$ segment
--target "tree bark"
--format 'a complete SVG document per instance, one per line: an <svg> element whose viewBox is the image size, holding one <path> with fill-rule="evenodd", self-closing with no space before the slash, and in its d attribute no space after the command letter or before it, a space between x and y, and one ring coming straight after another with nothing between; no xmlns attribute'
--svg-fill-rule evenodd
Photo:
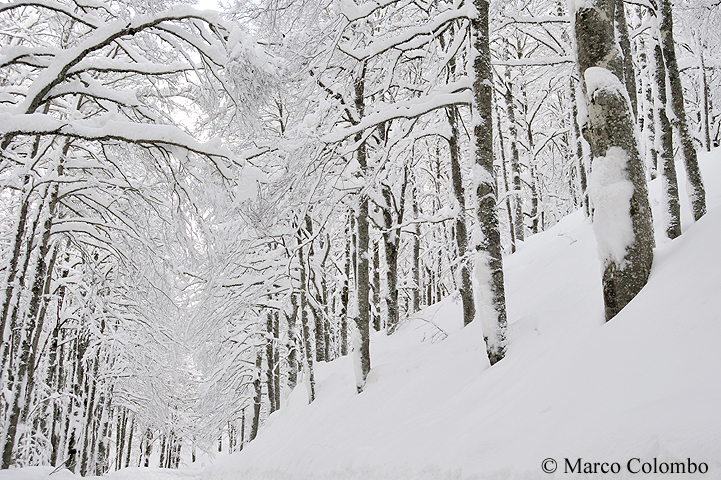
<svg viewBox="0 0 721 480"><path fill-rule="evenodd" d="M673 109L674 117L672 124L677 131L680 139L688 181L692 187L689 194L691 202L694 219L699 220L706 212L705 190L692 137L689 129L685 111L683 91L676 57L673 32L672 6L670 0L661 0L661 16L660 31L663 57L665 62L671 91L666 104L670 103Z"/></svg>
<svg viewBox="0 0 721 480"><path fill-rule="evenodd" d="M680 215L680 209L678 185L673 150L673 134L671 125L666 113L665 105L667 96L666 81L666 69L660 45L655 45L654 56L656 67L656 89L658 98L655 110L660 128L660 154L662 162L662 183L664 208L666 212L665 227L666 235L671 239L681 236Z"/></svg>
<svg viewBox="0 0 721 480"><path fill-rule="evenodd" d="M614 244L626 244L625 252L620 259L618 252L608 248L599 251L603 265L603 289L606 317L609 321L636 295L647 282L653 259L654 238L644 170L637 148L634 122L623 84L623 67L621 55L616 46L613 20L614 0L598 0L592 5L579 5L575 13L575 25L579 66L584 78L584 84L588 107L589 122L584 133L590 144L593 157L592 177L597 178L599 193L591 196L595 206L594 225L600 248L602 241ZM600 193L618 198L616 190L604 190L610 181L615 182L610 186L626 188L628 181L633 186L626 212L612 210L612 215L629 215L633 239L626 238L627 232L622 232L616 223L613 231L602 231L597 228L601 198ZM599 171L605 171L610 178L596 177Z"/></svg>
<svg viewBox="0 0 721 480"><path fill-rule="evenodd" d="M369 340L369 330L370 324L369 311L369 267L368 263L369 245L369 200L366 192L360 191L358 201L358 208L356 218L358 242L357 251L358 267L356 279L358 314L356 318L357 336L353 343L356 368L356 388L358 393L362 392L365 386L367 376L371 368ZM360 75L355 81L355 106L360 119L364 114L365 102L364 93L366 66L364 61ZM366 143L362 141L362 132L354 138L359 144L356 151L356 156L364 179L368 181L367 150Z"/></svg>
<svg viewBox="0 0 721 480"><path fill-rule="evenodd" d="M473 84L474 106L478 118L474 123L474 138L473 151L476 168L477 219L479 232L476 248L475 270L480 290L486 288L491 297L486 299L481 291L475 293L481 313L490 318L482 318L487 353L491 366L503 358L507 347L506 336L506 308L501 243L496 207L496 196L493 162L492 101L492 76L489 37L489 2L485 0L473 0L477 13L471 22L474 47L477 53L473 61L474 80Z"/></svg>

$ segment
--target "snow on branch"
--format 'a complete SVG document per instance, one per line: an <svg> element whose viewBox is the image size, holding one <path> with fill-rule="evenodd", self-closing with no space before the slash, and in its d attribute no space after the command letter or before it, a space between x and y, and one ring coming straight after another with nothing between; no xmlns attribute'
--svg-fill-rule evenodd
<svg viewBox="0 0 721 480"><path fill-rule="evenodd" d="M414 50L427 43L446 27L450 22L460 19L469 19L471 14L470 6L457 9L450 9L435 16L431 22L420 26L406 29L400 34L385 39L374 41L362 48L349 48L343 45L339 45L340 50L357 61L361 61L383 53L391 49L410 50Z"/></svg>
<svg viewBox="0 0 721 480"><path fill-rule="evenodd" d="M495 30L499 30L508 26L516 24L534 24L538 25L552 23L559 23L570 24L570 16L555 16L551 15L537 16L513 16L508 14L504 14L505 19L500 25L494 25Z"/></svg>
<svg viewBox="0 0 721 480"><path fill-rule="evenodd" d="M0 115L0 133L6 136L25 135L41 135L50 134L95 141L112 140L143 145L178 147L214 159L230 159L242 164L242 160L226 148L221 145L219 140L212 140L202 144L175 126L169 125L125 122L108 119L101 126L89 125L79 121L62 121L45 114L26 114L14 115L3 111ZM214 160L215 164L221 174L228 178L233 178L232 172L222 161Z"/></svg>
<svg viewBox="0 0 721 480"><path fill-rule="evenodd" d="M493 65L504 66L550 66L565 63L572 63L576 60L571 56L546 56L548 57L515 59L495 60L491 61Z"/></svg>
<svg viewBox="0 0 721 480"><path fill-rule="evenodd" d="M458 81L449 83L438 91L420 98L416 98L387 105L382 109L366 116L357 124L330 133L322 138L327 143L336 143L367 129L392 120L402 118L409 119L416 118L440 108L452 105L468 105L472 103L471 80L466 78Z"/></svg>

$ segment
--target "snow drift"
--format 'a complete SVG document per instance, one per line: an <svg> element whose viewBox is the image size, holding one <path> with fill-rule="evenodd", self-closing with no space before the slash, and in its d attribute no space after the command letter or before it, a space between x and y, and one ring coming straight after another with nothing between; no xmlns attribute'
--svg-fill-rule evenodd
<svg viewBox="0 0 721 480"><path fill-rule="evenodd" d="M391 338L377 333L371 339L372 368L364 393L356 395L351 356L316 366L317 400L309 406L302 382L244 450L204 470L169 473L155 470L116 472L109 478L193 478L206 480L437 479L656 478L660 475L628 472L628 466L639 470L643 463L690 462L708 466L704 478L721 478L721 384L718 380L721 301L721 154L718 150L701 161L708 194L709 213L694 225L684 221L684 234L673 242L658 237L664 230L657 227L658 245L649 283L633 301L609 323L604 322L599 263L591 222L577 211L546 232L531 237L505 262L510 346L506 358L490 369L478 321L463 329L460 300L448 298L405 321ZM582 467L586 463L619 464L619 474L579 474L575 462ZM46 469L0 472L0 478L20 478L23 471L30 478L45 478ZM660 185L651 182L652 206L660 205ZM697 478L698 474L672 475L668 478ZM553 466L558 471L548 476L541 468ZM682 216L690 218L689 205L683 205ZM681 199L685 181L680 171Z"/></svg>

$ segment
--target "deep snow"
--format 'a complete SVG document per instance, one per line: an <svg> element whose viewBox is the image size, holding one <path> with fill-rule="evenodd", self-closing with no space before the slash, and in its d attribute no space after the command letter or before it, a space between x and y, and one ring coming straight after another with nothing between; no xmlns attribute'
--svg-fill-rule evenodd
<svg viewBox="0 0 721 480"><path fill-rule="evenodd" d="M316 366L317 400L309 406L302 382L245 449L207 468L174 472L133 468L108 475L112 479L197 480L324 479L440 479L721 478L721 348L717 347L721 336L721 150L701 156L709 213L693 225L685 191L685 176L679 167L684 235L673 241L660 237L664 230L656 223L658 246L649 283L638 296L608 324L604 320L600 281L601 269L591 222L578 211L547 231L529 238L514 255L505 258L510 347L506 359L489 369L478 321L463 329L459 302L450 297L405 322L392 337L374 333L371 340L372 367L364 394L356 395L351 357ZM677 461L708 464L706 475L628 474L627 464L633 457L645 462ZM620 474L565 474L565 458L572 462L619 462ZM0 472L0 479L47 479L47 467ZM656 219L660 218L660 182L649 185ZM540 468L547 457L558 461L558 472L548 475ZM66 472L50 479L73 478Z"/></svg>

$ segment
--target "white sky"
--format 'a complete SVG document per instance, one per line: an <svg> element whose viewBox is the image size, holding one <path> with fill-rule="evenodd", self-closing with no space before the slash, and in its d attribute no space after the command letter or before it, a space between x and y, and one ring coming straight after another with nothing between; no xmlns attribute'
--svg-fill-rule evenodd
<svg viewBox="0 0 721 480"><path fill-rule="evenodd" d="M203 10L208 9L218 10L218 5L217 0L198 0L196 4L196 8Z"/></svg>

